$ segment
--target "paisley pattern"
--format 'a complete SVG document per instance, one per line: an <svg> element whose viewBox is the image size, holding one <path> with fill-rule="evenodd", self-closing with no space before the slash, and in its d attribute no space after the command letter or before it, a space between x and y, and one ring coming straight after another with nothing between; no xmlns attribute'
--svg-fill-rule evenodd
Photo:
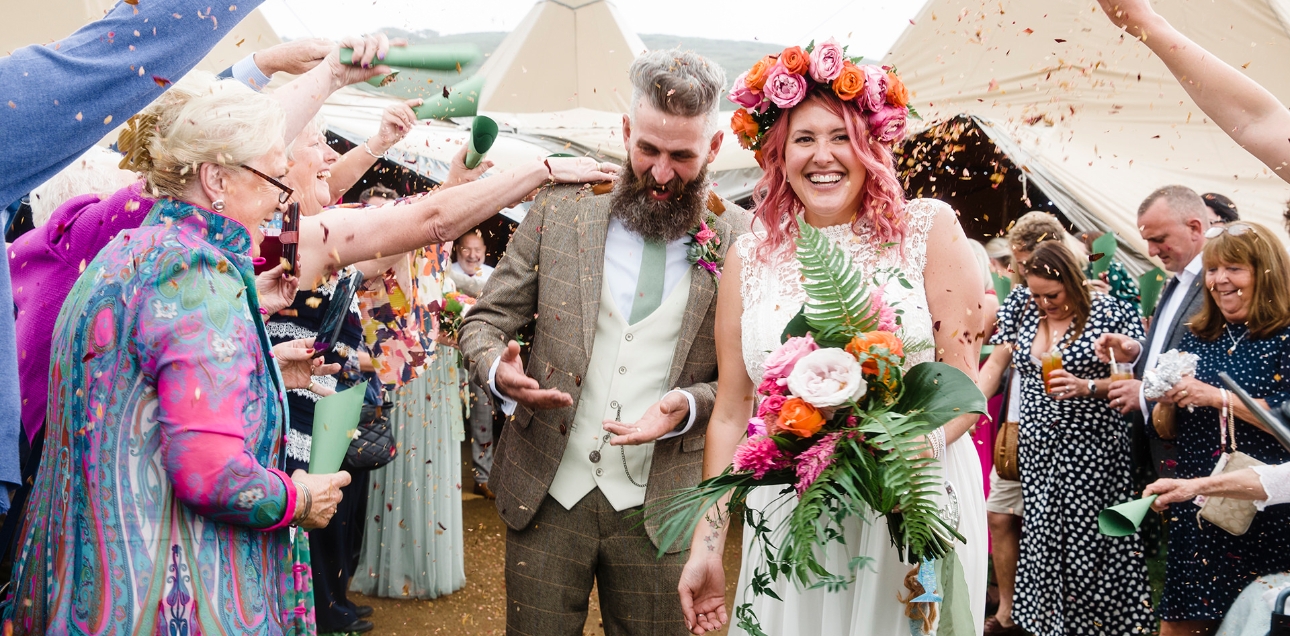
<svg viewBox="0 0 1290 636"><path fill-rule="evenodd" d="M282 385L258 311L247 231L237 222L185 203L162 199L139 229L123 231L88 265L65 302L54 331L45 457L35 484L14 569L15 599L9 624L16 633L284 634L311 628L307 585L293 568L288 511L294 509L294 488L280 466L286 413Z"/></svg>

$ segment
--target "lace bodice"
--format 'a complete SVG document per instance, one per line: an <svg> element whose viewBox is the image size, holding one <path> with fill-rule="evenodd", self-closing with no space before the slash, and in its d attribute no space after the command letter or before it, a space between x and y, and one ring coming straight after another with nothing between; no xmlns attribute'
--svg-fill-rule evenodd
<svg viewBox="0 0 1290 636"><path fill-rule="evenodd" d="M880 269L898 268L913 288L908 290L893 278L884 285L884 300L901 312L901 337L907 341L934 342L934 332L925 292L923 275L926 262L927 237L937 213L948 205L935 199L917 199L907 203L905 210L908 227L902 250L895 246L882 249L869 228L855 234L849 225L830 226L820 229L831 241L849 253L867 279ZM739 236L735 245L742 262L741 275L741 296L743 303L741 322L743 355L747 371L754 384L759 383L764 371L764 361L780 343L780 337L789 320L800 310L806 296L800 284L799 264L791 251L777 255L769 263L754 259L754 252L765 233L755 232ZM906 367L934 359L934 349L929 348L907 355Z"/></svg>

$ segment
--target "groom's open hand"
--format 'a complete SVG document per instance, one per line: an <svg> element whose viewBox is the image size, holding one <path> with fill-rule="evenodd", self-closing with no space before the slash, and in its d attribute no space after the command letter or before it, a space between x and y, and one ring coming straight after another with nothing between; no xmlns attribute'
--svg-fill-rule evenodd
<svg viewBox="0 0 1290 636"><path fill-rule="evenodd" d="M556 389L542 389L537 381L525 374L520 358L520 348L516 340L511 340L501 357L494 378L495 386L500 393L533 410L546 410L567 407L573 404L571 396Z"/></svg>
<svg viewBox="0 0 1290 636"><path fill-rule="evenodd" d="M661 400L650 406L638 421L633 424L629 424L611 420L604 420L603 425L604 430L616 435L610 439L610 445L637 445L655 441L660 437L674 430L689 415L689 401L680 392L671 392L664 396Z"/></svg>

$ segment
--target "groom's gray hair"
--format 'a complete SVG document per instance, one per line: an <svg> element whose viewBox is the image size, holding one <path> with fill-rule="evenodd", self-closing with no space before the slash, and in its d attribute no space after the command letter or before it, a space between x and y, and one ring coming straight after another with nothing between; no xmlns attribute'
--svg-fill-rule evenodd
<svg viewBox="0 0 1290 636"><path fill-rule="evenodd" d="M707 135L715 133L718 126L720 100L726 81L725 72L719 65L694 52L671 49L648 51L636 58L629 70L629 75L633 88L631 111L633 118L640 100L647 100L651 106L667 114L684 117L707 116Z"/></svg>

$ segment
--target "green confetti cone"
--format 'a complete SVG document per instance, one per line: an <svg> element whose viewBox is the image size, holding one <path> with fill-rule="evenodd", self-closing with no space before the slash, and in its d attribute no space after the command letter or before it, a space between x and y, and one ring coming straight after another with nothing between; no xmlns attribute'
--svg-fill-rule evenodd
<svg viewBox="0 0 1290 636"><path fill-rule="evenodd" d="M328 474L338 472L343 460L353 438L353 434L358 425L367 385L363 383L319 400L314 407L313 429L309 470L310 474Z"/></svg>
<svg viewBox="0 0 1290 636"><path fill-rule="evenodd" d="M494 120L486 116L476 116L472 124L470 142L465 161L465 168L474 169L480 162L495 142L498 136L498 125Z"/></svg>
<svg viewBox="0 0 1290 636"><path fill-rule="evenodd" d="M1153 504L1157 498L1156 494L1144 498L1123 503L1103 510L1098 514L1098 524L1100 532L1105 535L1115 537L1128 536L1135 533Z"/></svg>

